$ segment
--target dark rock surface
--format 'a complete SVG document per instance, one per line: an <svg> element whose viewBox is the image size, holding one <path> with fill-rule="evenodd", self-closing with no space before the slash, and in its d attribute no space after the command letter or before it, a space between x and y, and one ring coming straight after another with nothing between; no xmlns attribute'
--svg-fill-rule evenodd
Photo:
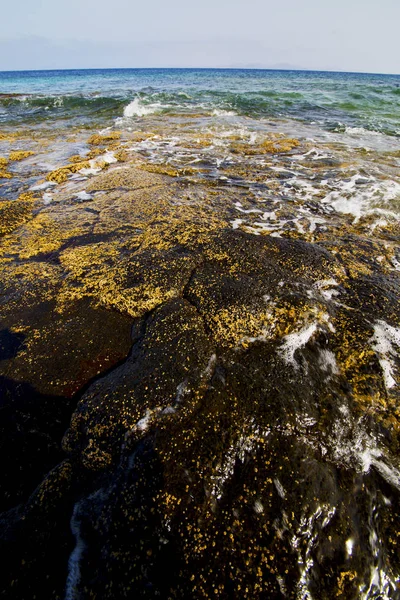
<svg viewBox="0 0 400 600"><path fill-rule="evenodd" d="M395 351L399 319L399 276L376 266L361 238L346 240L326 239L317 245L300 240L255 236L209 221L192 224L192 213L162 203L156 189L145 205L133 207L149 224L134 242L127 221L115 255L110 254L110 241L58 249L58 264L48 269L67 268L66 285L57 271L52 281L68 287L44 299L43 285L26 278L27 298L10 308L10 299L24 286L7 288L5 328L1 338L3 379L2 410L5 504L1 519L2 597L23 599L216 598L371 599L399 597L400 549L399 391L384 375L390 361L392 377L398 380L399 361ZM393 351L384 357L378 332L390 337ZM127 191L121 200L121 211L133 200ZM11 483L14 473L22 474L19 481ZM108 219L96 226L104 232ZM178 188L161 193L176 195Z"/></svg>

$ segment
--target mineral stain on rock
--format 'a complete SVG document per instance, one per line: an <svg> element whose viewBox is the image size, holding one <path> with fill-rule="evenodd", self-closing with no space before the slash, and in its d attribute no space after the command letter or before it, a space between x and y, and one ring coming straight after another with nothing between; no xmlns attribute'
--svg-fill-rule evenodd
<svg viewBox="0 0 400 600"><path fill-rule="evenodd" d="M190 179L192 173L147 167L124 156L124 165L112 166L84 184L92 199L89 205L74 201L68 178L83 167L78 160L46 177L60 184L57 201L44 206L34 197L17 201L6 219L0 252L2 330L0 335L2 394L3 455L8 457L1 476L5 494L1 518L2 592L4 598L114 599L119 598L289 598L306 600L398 598L400 578L399 351L399 272L388 266L399 233L395 226L372 244L358 226L339 216L325 232L290 230L281 238L232 226L237 188ZM296 140L276 138L264 143L258 153L289 152L299 144ZM92 146L119 144L119 134L91 137Z"/></svg>

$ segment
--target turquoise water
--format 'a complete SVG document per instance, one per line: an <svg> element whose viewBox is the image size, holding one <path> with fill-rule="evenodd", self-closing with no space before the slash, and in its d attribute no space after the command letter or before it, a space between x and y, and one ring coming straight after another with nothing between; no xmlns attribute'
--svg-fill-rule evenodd
<svg viewBox="0 0 400 600"><path fill-rule="evenodd" d="M141 107L150 107L151 111L165 114L178 113L226 111L242 116L258 119L267 118L290 119L318 125L325 130L341 133L349 126L400 138L400 76L392 75L290 71L243 70L144 69L112 69L98 70L0 72L0 124L7 125L63 119L82 125L94 119L104 125L123 115L126 105L137 99Z"/></svg>
<svg viewBox="0 0 400 600"><path fill-rule="evenodd" d="M400 76L392 75L295 71L167 69L123 69L117 70L33 71L0 73L0 157L6 158L8 171L1 180L0 198L11 199L28 190L36 190L52 171L68 164L71 157L90 158L90 169L71 176L71 182L93 176L102 168L101 163L113 164L119 160L113 154L117 146L127 152L128 160L161 165L202 182L206 181L248 190L249 198L274 203L274 209L266 223L259 221L259 207L249 207L250 212L235 204L238 218L232 224L252 231L282 233L282 220L277 219L275 207L286 208L289 200L303 206L298 216L297 230L302 233L301 218L308 218L311 233L326 225L328 212L348 215L352 220L373 219L377 222L397 222L400 206ZM291 151L264 153L263 143L275 137L295 138L298 143ZM93 156L90 137L94 134L115 134L97 163ZM34 154L20 162L11 159L14 150L28 151ZM43 188L43 203L55 202L57 188L50 193ZM278 225L269 222L276 217Z"/></svg>

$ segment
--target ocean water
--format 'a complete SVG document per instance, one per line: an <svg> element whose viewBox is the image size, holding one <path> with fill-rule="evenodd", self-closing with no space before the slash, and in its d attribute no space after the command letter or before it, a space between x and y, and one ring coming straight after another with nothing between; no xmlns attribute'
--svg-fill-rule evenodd
<svg viewBox="0 0 400 600"><path fill-rule="evenodd" d="M8 166L13 179L2 180L0 197L14 198L36 184L50 171L64 165L73 154L85 157L89 150L87 140L92 133L120 131L131 152L152 163L195 169L199 178L224 179L246 187L260 199L274 169L283 169L280 189L275 189L275 200L285 202L288 195L301 200L318 200L321 211L326 213L326 208L358 219L372 212L382 218L397 215L400 203L400 184L398 176L400 162L400 76L392 75L289 71L243 70L143 69L0 72L0 156L6 157L14 149L32 150L36 157ZM290 137L300 141L299 152L271 153L265 181L260 181L260 168L265 166L265 153L257 154L257 147L272 136ZM254 213L241 213L234 226L249 226L264 233L281 230L279 223L270 221L254 226ZM18 132L18 140L11 145L8 134ZM319 224L312 221L310 229Z"/></svg>
<svg viewBox="0 0 400 600"><path fill-rule="evenodd" d="M240 70L148 69L112 69L104 70L0 72L0 117L2 123L39 122L43 120L65 118L78 123L85 123L93 118L101 122L123 114L127 103L137 100L126 113L130 116L148 114L152 112L186 114L196 109L212 115L214 111L226 111L245 117L260 119L293 119L300 122L319 126L329 131L345 132L347 128L359 128L371 132L380 132L389 136L400 137L400 75L384 75L295 71Z"/></svg>

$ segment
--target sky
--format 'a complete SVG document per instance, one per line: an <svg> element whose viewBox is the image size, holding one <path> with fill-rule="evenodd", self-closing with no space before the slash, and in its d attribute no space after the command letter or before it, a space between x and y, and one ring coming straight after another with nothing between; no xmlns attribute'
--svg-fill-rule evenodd
<svg viewBox="0 0 400 600"><path fill-rule="evenodd" d="M83 68L195 67L290 68L325 70L338 70L400 74L400 0L245 0L202 0L196 3L185 0L60 0L19 0L2 4L0 24L0 70Z"/></svg>

